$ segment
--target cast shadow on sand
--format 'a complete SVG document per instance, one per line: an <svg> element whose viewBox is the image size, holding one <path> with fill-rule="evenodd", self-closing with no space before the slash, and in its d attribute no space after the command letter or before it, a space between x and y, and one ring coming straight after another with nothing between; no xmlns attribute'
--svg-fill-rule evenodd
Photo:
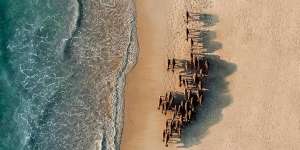
<svg viewBox="0 0 300 150"><path fill-rule="evenodd" d="M229 93L227 77L232 74L236 71L237 67L236 65L232 63L222 59L218 56L212 53L222 48L222 44L219 42L213 40L216 38L216 33L212 31L208 31L207 33L202 35L203 37L199 42L203 43L203 48L208 49L205 53L209 63L209 74L205 84L205 88L204 99L203 103L196 116L196 120L195 120L187 127L183 131L180 143L184 145L177 147L183 147L188 148L194 145L200 144L202 139L209 133L209 128L214 125L218 123L222 120L223 116L222 112L224 108L230 105L233 101ZM209 20L203 22L208 22Z"/></svg>
<svg viewBox="0 0 300 150"><path fill-rule="evenodd" d="M190 15L189 21L200 21L202 22L204 27L206 27L215 26L217 22L218 24L219 20L218 16L212 14L202 13L193 13L191 12L189 13Z"/></svg>
<svg viewBox="0 0 300 150"><path fill-rule="evenodd" d="M205 53L212 53L218 50L218 49L222 49L222 45L221 43L214 40L216 37L216 32L214 31L201 31L200 33L192 37L194 37L194 42L202 43L203 45L204 50L205 48Z"/></svg>

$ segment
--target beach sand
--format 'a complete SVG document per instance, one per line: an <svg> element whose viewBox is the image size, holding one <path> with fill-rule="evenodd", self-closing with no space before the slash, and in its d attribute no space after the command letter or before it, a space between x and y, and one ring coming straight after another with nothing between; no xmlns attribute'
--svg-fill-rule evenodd
<svg viewBox="0 0 300 150"><path fill-rule="evenodd" d="M172 149L211 150L218 150L222 149L229 150L296 150L300 149L300 35L300 1L296 0L285 1L275 0L267 0L263 1L257 0L248 1L232 0L205 1L205 0L186 2L182 0L136 0L137 16L137 27L140 50L138 61L134 69L127 75L125 91L125 116L121 147L122 150ZM166 70L166 59L173 56L180 57L185 56L181 50L188 47L184 40L184 33L185 25L183 21L184 9L196 12L204 10L215 18L208 43L208 51L214 55L210 57L211 67L205 102L198 115L197 121L185 130L181 143L177 144L169 144L169 148L165 148L161 138L162 131L166 118L157 109L158 97L170 88L175 88L176 84L168 82L175 82Z"/></svg>
<svg viewBox="0 0 300 150"><path fill-rule="evenodd" d="M163 121L163 117L157 110L158 98L163 92L165 90L163 86L166 66L164 65L166 54L164 42L166 38L166 21L165 2L157 0L153 1L149 0L145 1L141 0L136 1L137 9L137 25L138 39L140 48L138 62L132 71L126 76L125 97L125 115L124 126L122 136L122 140L121 149L130 150L139 149L148 150L153 149L152 145L160 146L158 149L163 147L161 139L161 124Z"/></svg>

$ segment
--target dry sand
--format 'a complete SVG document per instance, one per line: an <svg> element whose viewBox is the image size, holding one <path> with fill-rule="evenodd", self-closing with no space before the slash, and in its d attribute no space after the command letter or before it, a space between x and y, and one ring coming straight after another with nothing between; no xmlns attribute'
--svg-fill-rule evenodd
<svg viewBox="0 0 300 150"><path fill-rule="evenodd" d="M138 60L138 62L132 71L126 76L125 97L125 116L121 148L123 150L153 150L152 145L161 146L157 148L159 149L163 146L161 140L161 124L163 121L161 114L156 111L157 105L157 97L165 90L162 83L164 83L165 69L164 63L166 54L164 42L166 38L166 31L167 29L165 24L166 16L164 1L156 0L155 1L149 0L136 0L137 10L137 28L140 50Z"/></svg>
<svg viewBox="0 0 300 150"><path fill-rule="evenodd" d="M300 0L294 0L285 1L279 0L242 0L220 0L212 2L207 0L192 0L188 3L184 0L136 0L138 37L140 46L140 53L137 64L127 77L125 92L125 118L121 148L123 150L177 149L184 144L183 149L202 150L285 150L300 150L300 40ZM175 49L182 49L187 47L184 41L184 24L183 20L184 10L199 11L204 9L214 17L216 26L212 30L208 45L209 51L221 57L210 56L211 67L206 101L198 116L198 120L186 130L180 145L171 144L166 149L161 140L161 132L166 118L156 111L158 96L163 94L168 88L172 89L174 85L169 85L169 75L165 70L165 62L167 57L171 55L178 57L183 56L181 51L175 51Z"/></svg>

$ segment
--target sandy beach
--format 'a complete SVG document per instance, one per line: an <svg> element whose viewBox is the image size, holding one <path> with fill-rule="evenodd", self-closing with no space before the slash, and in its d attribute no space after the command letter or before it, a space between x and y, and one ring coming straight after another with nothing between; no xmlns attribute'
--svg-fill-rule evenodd
<svg viewBox="0 0 300 150"><path fill-rule="evenodd" d="M260 0L246 1L235 0L229 1L222 0L214 1L196 0L188 2L181 0L136 0L137 18L137 28L140 50L137 64L128 74L126 78L124 123L121 146L121 150L183 149L200 150L218 150L222 149L229 150L296 150L300 149L300 50L300 1L294 0L286 1L274 0L258 1ZM181 141L176 144L169 143L169 147L165 147L162 141L162 131L166 118L157 109L158 97L164 94L166 90L175 89L177 84L171 75L166 70L166 60L170 57L185 57L185 50L188 46L184 39L186 25L184 21L184 15L186 10L194 12L205 12L213 18L210 25L211 30L210 37L207 42L211 66L210 68L205 102L194 123L185 130Z"/></svg>
<svg viewBox="0 0 300 150"><path fill-rule="evenodd" d="M138 15L137 25L139 45L140 47L138 62L132 71L130 72L126 78L125 97L125 117L122 140L121 149L129 150L138 149L153 149L148 142L146 146L147 141L151 141L152 145L161 145L160 148L162 148L160 137L161 139L161 131L160 126L164 120L160 113L156 112L157 104L157 97L163 93L164 89L162 84L164 81L165 71L165 66L164 64L166 56L166 52L164 49L164 43L166 36L166 29L167 31L165 20L167 19L164 11L166 4L162 1L153 1L149 0L145 1L140 0L136 2Z"/></svg>

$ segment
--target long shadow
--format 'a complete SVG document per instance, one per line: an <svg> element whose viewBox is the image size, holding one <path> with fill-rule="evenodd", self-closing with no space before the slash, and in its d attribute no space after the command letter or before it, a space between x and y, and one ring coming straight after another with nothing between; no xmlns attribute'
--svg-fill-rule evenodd
<svg viewBox="0 0 300 150"><path fill-rule="evenodd" d="M196 120L192 122L189 126L184 129L182 135L181 139L181 143L183 143L183 146L178 146L187 148L196 145L200 144L202 139L209 133L209 128L222 120L223 116L222 112L224 108L231 104L233 100L232 99L229 93L228 84L230 84L226 81L226 77L227 77L236 71L237 67L235 64L225 61L227 60L223 60L218 56L211 53L215 52L215 51L222 48L222 43L215 41L216 35L214 31L210 31L205 34L204 33L204 37L197 41L202 43L207 50L205 53L209 63L209 72L208 77L205 83L205 89L209 89L204 92L204 99L202 105L199 109L196 115Z"/></svg>
<svg viewBox="0 0 300 150"><path fill-rule="evenodd" d="M190 13L189 22L194 21L200 21L204 23L204 27L207 27L216 25L217 22L218 24L219 20L218 16L212 14L194 13Z"/></svg>
<svg viewBox="0 0 300 150"><path fill-rule="evenodd" d="M215 41L216 36L216 32L212 31L205 31L196 33L198 35L194 35L192 38L194 42L202 43L203 44L203 48L206 49L206 53L212 53L222 48L222 44L219 42Z"/></svg>
<svg viewBox="0 0 300 150"><path fill-rule="evenodd" d="M201 139L205 137L208 133L209 128L213 125L217 123L221 120L223 116L221 111L233 101L229 94L228 85L229 83L224 79L228 76L234 72L237 68L235 64L224 61L226 60L222 60L217 56L208 56L209 64L209 73L207 82L205 84L208 90L204 94L204 99L203 103L196 116L196 120L189 126L185 128L182 136L181 141L184 145L184 147L189 147L193 145L201 143Z"/></svg>
<svg viewBox="0 0 300 150"><path fill-rule="evenodd" d="M180 59L176 59L176 63L175 68L177 69L181 69L185 68L185 64L187 61L188 60Z"/></svg>
<svg viewBox="0 0 300 150"><path fill-rule="evenodd" d="M182 59L176 59L176 64L174 68L174 69L178 69L180 74L185 75L187 76L192 75L193 72L191 68L191 62L190 60ZM186 69L185 64L187 63L189 64L187 70ZM194 54L194 56L199 55L201 54Z"/></svg>
<svg viewBox="0 0 300 150"><path fill-rule="evenodd" d="M189 74L186 72L190 72L186 70L185 71L185 66L186 62L190 62L188 60L182 59L176 59L176 64L174 69L180 70L179 73L184 73Z"/></svg>

